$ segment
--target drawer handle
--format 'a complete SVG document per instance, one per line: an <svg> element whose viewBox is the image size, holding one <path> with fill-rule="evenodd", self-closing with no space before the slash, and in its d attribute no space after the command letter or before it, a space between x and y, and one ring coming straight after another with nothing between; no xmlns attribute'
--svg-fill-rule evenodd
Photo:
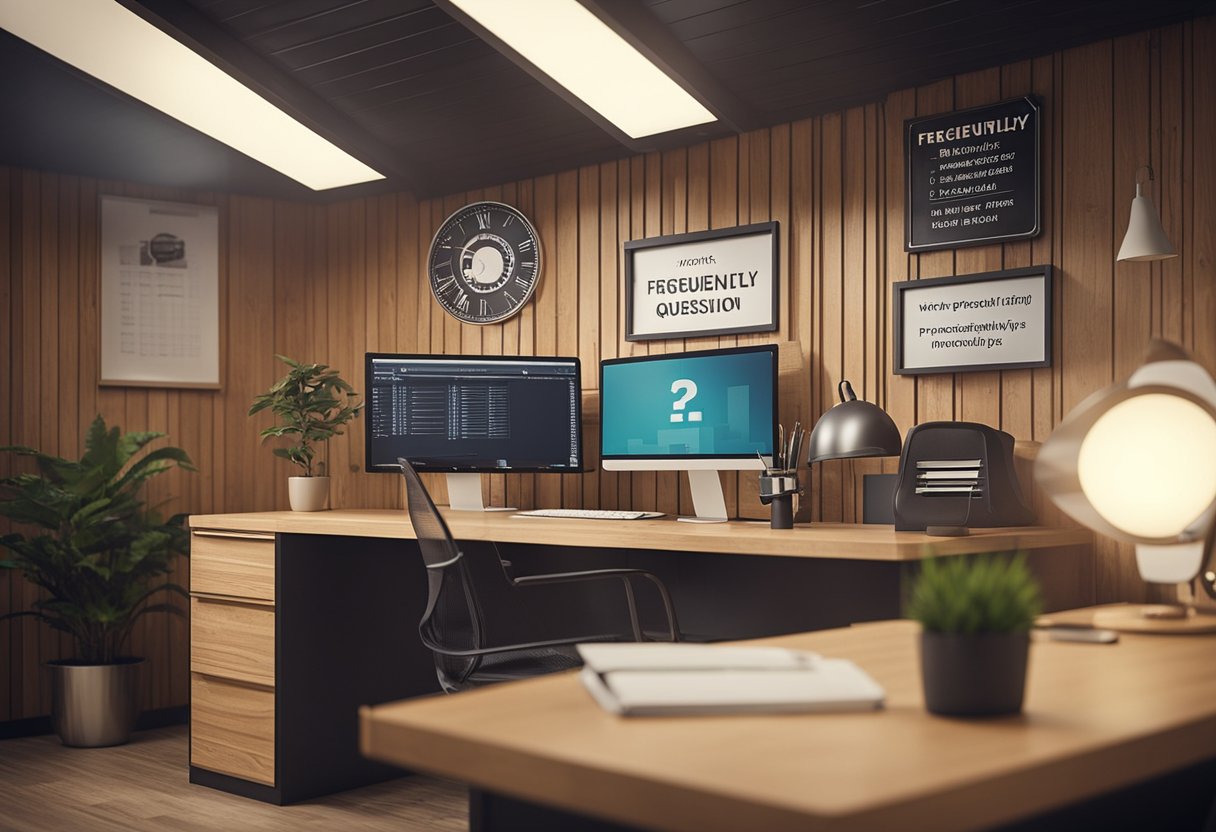
<svg viewBox="0 0 1216 832"><path fill-rule="evenodd" d="M275 537L274 533L241 532L210 530L193 530L191 534L202 537L228 538L241 539L264 540L274 541Z"/></svg>
<svg viewBox="0 0 1216 832"><path fill-rule="evenodd" d="M190 597L202 603L219 604L234 606L269 608L273 610L275 606L275 602L269 600L246 597L230 596L191 591Z"/></svg>

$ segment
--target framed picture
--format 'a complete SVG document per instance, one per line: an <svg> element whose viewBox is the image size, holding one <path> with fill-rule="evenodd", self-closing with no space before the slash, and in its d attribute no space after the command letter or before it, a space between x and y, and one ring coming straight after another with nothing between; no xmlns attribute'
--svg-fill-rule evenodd
<svg viewBox="0 0 1216 832"><path fill-rule="evenodd" d="M1047 367L1052 363L1052 266L1041 266L942 278L897 282L893 286L895 374L923 374Z"/></svg>
<svg viewBox="0 0 1216 832"><path fill-rule="evenodd" d="M1040 234L1040 106L1034 97L1028 96L959 111L905 121L905 163L907 179L905 187L906 251L925 251L1030 238Z"/></svg>
<svg viewBox="0 0 1216 832"><path fill-rule="evenodd" d="M213 206L153 201L106 195L100 199L101 282L100 287L100 384L110 386L178 387L219 389L220 385L218 268L219 260L218 210Z"/></svg>
<svg viewBox="0 0 1216 832"><path fill-rule="evenodd" d="M625 242L626 340L634 341L776 331L778 324L778 223L774 221L732 228L659 237Z"/></svg>

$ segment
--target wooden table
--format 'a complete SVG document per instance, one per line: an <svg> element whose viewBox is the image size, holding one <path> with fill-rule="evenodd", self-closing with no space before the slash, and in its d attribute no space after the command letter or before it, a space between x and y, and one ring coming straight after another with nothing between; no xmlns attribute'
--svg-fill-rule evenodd
<svg viewBox="0 0 1216 832"><path fill-rule="evenodd" d="M734 521L721 524L694 524L677 522L673 517L631 521L595 521L572 519L514 517L514 512L473 512L444 510L444 516L457 540L490 541L498 543L617 549L646 549L696 553L907 562L932 556L995 551L1051 549L1092 542L1092 534L1088 530L1039 527L976 529L966 537L931 537L920 532L897 532L891 526L830 523L802 524L791 530L773 530L764 522ZM338 510L309 513L284 511L191 516L191 527L238 531L410 539L415 537L404 510Z"/></svg>
<svg viewBox="0 0 1216 832"><path fill-rule="evenodd" d="M397 774L396 770L372 764L357 753L356 708L438 690L432 658L416 634L426 601L426 575L404 510L344 510L312 513L278 512L192 516L191 599L192 781L275 803L289 803ZM1021 548L1032 552L1059 609L1087 589L1088 531L1028 528L981 531L968 538L931 538L882 526L815 525L779 532L758 524L688 525L669 519L631 522L514 518L508 513L444 512L472 567L498 569L498 554L511 560L513 575L630 565L656 572L670 588L685 635L711 640L796 632L898 615L906 575L923 556ZM621 615L619 600L587 587L530 604L527 614L495 618L497 637L507 639L501 625L532 628L521 640L569 633L570 621L580 621L590 631L610 631Z"/></svg>
<svg viewBox="0 0 1216 832"><path fill-rule="evenodd" d="M478 789L618 823L663 830L855 831L896 829L947 832L1009 823L1216 757L1216 637L1124 635L1118 645L1087 645L1037 641L1032 648L1025 713L989 721L935 718L923 710L917 662L917 625L903 620L763 640L768 643L852 658L887 689L887 709L872 713L627 719L601 711L572 673L361 710L362 749L370 757L469 782ZM485 830L497 829L497 816L490 810L476 819Z"/></svg>

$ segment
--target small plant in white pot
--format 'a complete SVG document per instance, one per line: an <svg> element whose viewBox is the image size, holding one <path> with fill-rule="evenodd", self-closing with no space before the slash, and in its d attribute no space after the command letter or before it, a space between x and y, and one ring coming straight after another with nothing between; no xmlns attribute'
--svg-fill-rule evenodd
<svg viewBox="0 0 1216 832"><path fill-rule="evenodd" d="M911 592L906 615L922 624L920 647L922 676L926 708L932 713L955 716L986 716L1021 712L1023 702L1031 629L1041 609L1041 593L1022 556L991 555L970 557L964 556L925 560Z"/></svg>
<svg viewBox="0 0 1216 832"><path fill-rule="evenodd" d="M326 474L325 463L316 460L315 445L342 434L341 428L353 419L363 407L351 385L342 379L337 371L324 364L303 364L281 355L277 357L291 368L287 375L280 379L266 392L256 397L248 412L250 416L269 408L276 417L278 423L262 430L260 434L263 440L286 436L295 437L295 444L273 450L275 455L288 460L303 469L304 475L289 477L289 501L293 511L318 511L326 508L330 479Z"/></svg>

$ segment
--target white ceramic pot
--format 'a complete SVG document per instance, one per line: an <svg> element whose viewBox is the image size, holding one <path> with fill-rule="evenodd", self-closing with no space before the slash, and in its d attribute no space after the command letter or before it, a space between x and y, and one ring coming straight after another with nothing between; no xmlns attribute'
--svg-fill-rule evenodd
<svg viewBox="0 0 1216 832"><path fill-rule="evenodd" d="M327 506L330 482L330 477L289 477L289 499L291 510L305 512L326 510Z"/></svg>

